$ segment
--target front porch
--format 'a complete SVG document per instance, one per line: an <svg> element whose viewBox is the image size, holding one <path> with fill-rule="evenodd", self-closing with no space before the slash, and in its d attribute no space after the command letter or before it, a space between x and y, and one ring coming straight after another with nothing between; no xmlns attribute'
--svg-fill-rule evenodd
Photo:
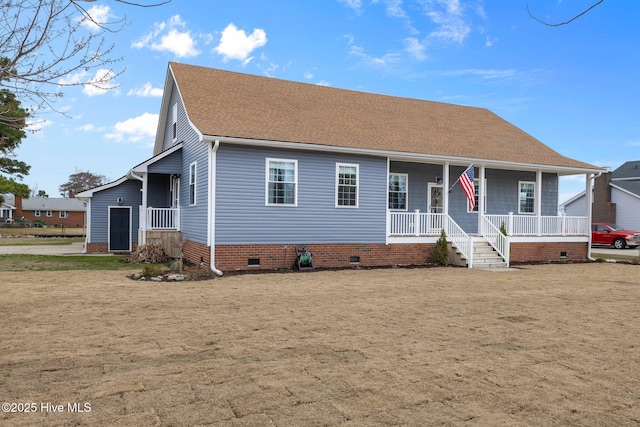
<svg viewBox="0 0 640 427"><path fill-rule="evenodd" d="M140 219L139 242L149 243L154 242L161 242L167 256L173 258L177 258L181 257L180 242L181 244L180 221L180 207L166 208L160 208L148 207L146 210L140 205Z"/></svg>
<svg viewBox="0 0 640 427"><path fill-rule="evenodd" d="M478 247L489 245L503 261L506 267L510 265L511 243L525 244L580 243L588 244L590 233L589 219L585 217L565 216L515 215L511 212L506 215L489 215L479 214L478 233L467 233L449 215L442 213L421 212L417 209L412 212L387 212L387 244L420 243L435 243L444 229L452 248L458 253L459 264L472 268L474 264L474 253L482 252Z"/></svg>

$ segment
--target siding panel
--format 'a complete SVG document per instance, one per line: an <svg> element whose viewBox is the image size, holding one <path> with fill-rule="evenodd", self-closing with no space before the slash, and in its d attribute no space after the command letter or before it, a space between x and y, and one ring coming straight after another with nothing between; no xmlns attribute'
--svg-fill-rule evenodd
<svg viewBox="0 0 640 427"><path fill-rule="evenodd" d="M122 197L123 201L121 207L132 206L132 243L138 243L139 213L139 207L142 202L141 189L142 183L137 180L128 180L117 186L94 193L91 202L91 232L89 238L89 243L100 243L108 241L108 220L109 206L118 206L117 199Z"/></svg>
<svg viewBox="0 0 640 427"><path fill-rule="evenodd" d="M315 152L265 149L227 145L220 145L217 158L216 244L282 244L297 242L302 244L321 243L379 243L385 241L385 227L387 194L386 159L361 156L352 156ZM298 160L298 198L296 207L276 206L265 206L265 192L266 158ZM351 163L359 165L359 208L335 208L336 163Z"/></svg>

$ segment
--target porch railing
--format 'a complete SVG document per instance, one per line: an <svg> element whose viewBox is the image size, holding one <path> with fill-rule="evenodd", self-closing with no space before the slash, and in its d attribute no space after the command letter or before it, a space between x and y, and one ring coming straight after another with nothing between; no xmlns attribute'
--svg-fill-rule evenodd
<svg viewBox="0 0 640 427"><path fill-rule="evenodd" d="M156 208L148 207L147 212L146 224L148 230L180 230L180 208Z"/></svg>
<svg viewBox="0 0 640 427"><path fill-rule="evenodd" d="M485 215L481 215L480 226L480 233L483 237L498 253L504 260L509 267L509 258L510 250L508 237L503 234L500 229L493 224Z"/></svg>
<svg viewBox="0 0 640 427"><path fill-rule="evenodd" d="M472 242L470 238L456 222L452 218L445 214L441 213L423 213L416 209L414 212L388 212L388 235L396 237L424 236L431 237L439 236L443 228L447 236L452 243L467 260L468 265L472 266Z"/></svg>
<svg viewBox="0 0 640 427"><path fill-rule="evenodd" d="M565 216L548 216L516 215L510 214L508 215L485 215L487 221L500 230L503 226L509 236L588 236L590 232L590 227L587 217Z"/></svg>

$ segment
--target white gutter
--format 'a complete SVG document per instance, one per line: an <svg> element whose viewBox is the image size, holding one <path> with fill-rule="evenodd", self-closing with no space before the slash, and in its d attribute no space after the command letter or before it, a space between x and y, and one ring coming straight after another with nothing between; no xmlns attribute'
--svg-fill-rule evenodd
<svg viewBox="0 0 640 427"><path fill-rule="evenodd" d="M465 166L473 162L478 166L481 164L488 168L531 171L536 170L553 173L561 173L565 175L572 175L590 172L595 173L602 172L600 168L595 169L527 163L514 164L513 162L487 159L458 157L443 155L435 155L373 149L333 146L308 143L264 140L210 135L203 135L202 140L207 142L220 141L226 143L275 148L288 148L300 150L307 150L366 155L381 157L388 157L392 160L418 162L438 162L443 163L448 162L452 165Z"/></svg>
<svg viewBox="0 0 640 427"><path fill-rule="evenodd" d="M208 224L209 231L208 239L208 243L210 247L210 269L219 276L223 276L223 272L219 270L215 267L215 202L216 169L216 154L220 143L219 139L212 141L208 141L211 145L208 157L208 171L209 175L208 196L208 215L209 219Z"/></svg>

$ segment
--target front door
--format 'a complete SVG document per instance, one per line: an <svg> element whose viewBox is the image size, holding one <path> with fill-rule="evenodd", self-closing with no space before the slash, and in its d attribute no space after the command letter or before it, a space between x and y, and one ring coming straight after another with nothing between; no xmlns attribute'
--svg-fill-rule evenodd
<svg viewBox="0 0 640 427"><path fill-rule="evenodd" d="M443 213L443 185L434 183L428 183L428 213Z"/></svg>
<svg viewBox="0 0 640 427"><path fill-rule="evenodd" d="M109 207L109 251L131 251L131 207Z"/></svg>

